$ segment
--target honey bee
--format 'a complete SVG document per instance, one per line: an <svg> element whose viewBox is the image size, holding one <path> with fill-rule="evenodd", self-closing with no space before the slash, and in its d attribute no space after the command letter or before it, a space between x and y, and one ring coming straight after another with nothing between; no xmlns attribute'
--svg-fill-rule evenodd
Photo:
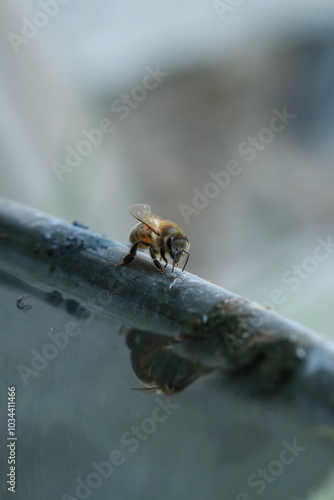
<svg viewBox="0 0 334 500"><path fill-rule="evenodd" d="M172 271L173 273L174 267L178 267L180 260L185 253L187 256L182 272L185 269L189 256L188 250L190 246L189 240L180 227L171 221L165 220L156 215L151 212L151 206L144 204L136 204L129 207L130 214L139 221L130 232L129 239L132 246L129 253L125 256L122 262L115 265L121 266L130 264L134 260L138 248L148 248L152 259L155 265L162 274L168 263L165 254L169 254L173 262ZM160 254L160 259L166 263L163 267L156 256Z"/></svg>

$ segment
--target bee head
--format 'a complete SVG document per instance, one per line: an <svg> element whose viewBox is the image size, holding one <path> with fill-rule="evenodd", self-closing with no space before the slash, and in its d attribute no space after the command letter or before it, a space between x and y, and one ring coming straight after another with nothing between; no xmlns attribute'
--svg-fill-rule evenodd
<svg viewBox="0 0 334 500"><path fill-rule="evenodd" d="M180 237L170 236L166 242L169 254L173 260L173 266L172 271L174 270L174 266L178 267L178 263L184 254L187 254L187 258L185 263L182 269L182 271L184 270L188 261L189 257L188 249L190 245L188 237Z"/></svg>

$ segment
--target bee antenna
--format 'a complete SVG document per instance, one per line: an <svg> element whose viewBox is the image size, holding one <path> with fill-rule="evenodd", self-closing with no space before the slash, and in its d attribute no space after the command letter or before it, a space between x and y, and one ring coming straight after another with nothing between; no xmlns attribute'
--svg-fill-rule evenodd
<svg viewBox="0 0 334 500"><path fill-rule="evenodd" d="M190 253L184 250L181 250L186 254L187 254L186 262L185 263L182 269L182 273L183 272L186 266L189 259L190 254L188 254Z"/></svg>

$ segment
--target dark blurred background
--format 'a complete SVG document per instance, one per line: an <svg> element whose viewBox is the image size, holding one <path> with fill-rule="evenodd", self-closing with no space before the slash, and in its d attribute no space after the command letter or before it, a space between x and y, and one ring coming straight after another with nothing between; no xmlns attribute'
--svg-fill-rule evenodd
<svg viewBox="0 0 334 500"><path fill-rule="evenodd" d="M2 71L0 76L1 122L1 194L70 221L81 220L93 230L125 243L134 221L128 213L128 205L140 202L150 204L154 212L181 225L192 241L188 270L219 285L258 301L329 336L333 336L334 313L331 278L334 267L332 243L334 200L333 142L334 116L334 6L332 1L290 0L216 1L160 1L62 0L18 1L0 5ZM228 180L225 186L213 181L216 173ZM233 175L222 175L234 164Z"/></svg>

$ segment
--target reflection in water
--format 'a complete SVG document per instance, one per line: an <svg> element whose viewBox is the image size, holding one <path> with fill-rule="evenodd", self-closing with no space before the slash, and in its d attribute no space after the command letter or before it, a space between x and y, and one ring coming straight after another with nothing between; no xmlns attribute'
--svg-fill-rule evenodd
<svg viewBox="0 0 334 500"><path fill-rule="evenodd" d="M146 388L135 390L141 390L149 394L155 392L166 394L170 394L181 391L199 377L213 370L204 366L198 361L191 361L180 356L175 350L175 345L179 342L172 337L136 329L131 329L126 336L126 343L131 351L131 361L133 369L138 378L145 384Z"/></svg>
<svg viewBox="0 0 334 500"><path fill-rule="evenodd" d="M79 302L75 299L65 298L59 291L55 290L46 294L46 298L49 303L56 307L63 306L66 311L71 315L79 319L87 320L91 316L92 312L86 306Z"/></svg>
<svg viewBox="0 0 334 500"><path fill-rule="evenodd" d="M297 374L307 351L306 347L278 334L278 332L266 329L258 313L242 309L243 301L238 298L231 300L219 302L205 314L195 320L184 323L181 334L177 338L156 333L132 329L126 333L126 342L131 351L131 361L134 372L147 388L142 390L148 393L157 392L168 394L181 391L198 378L211 372L216 372L222 381L230 386L236 383L246 392L253 393L276 392Z"/></svg>
<svg viewBox="0 0 334 500"><path fill-rule="evenodd" d="M311 404L314 409L314 422L330 426L332 421L321 393L317 399L312 397L311 388L301 395L300 412L296 412L295 397L290 397L274 408L266 398L265 411L259 411L251 401L246 403L220 389L228 377L237 378L243 386L250 379L260 381L271 379L293 360L294 344L278 351L282 344L265 342L266 327L260 320L252 330L255 318L238 310L238 304L221 304L183 326L181 335L171 330L167 337L153 333L130 330L126 339L117 335L119 326L101 315L97 321L78 320L69 314L67 307L75 314L82 298L77 297L77 302L67 302L67 291L48 293L0 271L0 319L2 326L0 353L0 380L5 394L7 387L16 386L18 409L17 423L20 433L18 460L19 500L93 497L97 500L113 498L159 499L182 498L200 499L206 496L213 500L224 498L233 499L247 497L241 490L246 489L254 499L246 479L268 464L263 462L263 456L276 459L284 441L308 447L284 472L289 475L292 469L293 480L268 482L266 499L276 500L302 498L323 481L333 463L333 450L331 446L329 427L318 429L315 436L305 438L305 425ZM209 383L199 384L193 398L181 398L175 404L156 396L139 404L130 388L129 375L129 359L130 351L135 372L147 387L148 391L164 391L170 394L186 387L199 376L211 370ZM45 367L35 365L36 355L50 346L49 329L65 340L64 327L69 320L81 326L80 336L66 340L51 358L45 358ZM26 314L16 308L16 299L27 294L31 296L32 309ZM125 457L124 466L108 470L106 464L113 452ZM26 385L17 368L21 364L28 366L32 374ZM0 486L0 498L6 498L6 484L3 480ZM293 407L287 418L283 410L287 405ZM90 481L99 488L87 488Z"/></svg>

